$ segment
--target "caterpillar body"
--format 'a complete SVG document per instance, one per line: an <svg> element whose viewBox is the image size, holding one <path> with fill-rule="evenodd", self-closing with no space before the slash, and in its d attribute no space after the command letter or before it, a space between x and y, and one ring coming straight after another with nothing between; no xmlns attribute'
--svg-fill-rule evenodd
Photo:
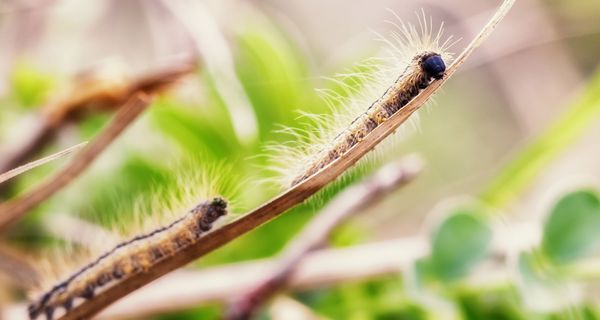
<svg viewBox="0 0 600 320"><path fill-rule="evenodd" d="M358 143L367 135L403 107L434 80L441 79L444 75L446 66L441 54L436 52L423 52L416 55L404 71L386 91L383 95L370 105L366 112L354 119L344 132L337 135L329 148L320 152L302 174L292 180L291 186L298 184L314 174L341 156Z"/></svg>
<svg viewBox="0 0 600 320"><path fill-rule="evenodd" d="M434 82L444 78L447 72L446 67L452 61L452 54L448 51L456 42L452 36L445 36L443 23L436 29L433 24L433 19L422 12L417 14L418 24L405 23L396 15L397 20L387 21L392 27L387 35L377 35L384 43L382 54L370 58L335 80L335 87L343 90L342 95L335 89L322 90L332 113L318 115L308 115L308 128L285 128L282 133L291 135L294 141L269 146L268 151L271 155L271 168L276 174L278 184L286 188L296 186L345 155L353 149L359 148L361 144L371 133L413 100L423 90L427 88Z"/></svg>
<svg viewBox="0 0 600 320"><path fill-rule="evenodd" d="M183 216L168 225L154 230L146 234L140 235L119 244L50 289L29 305L28 310L30 319L35 319L44 314L47 320L54 319L54 315L57 309L62 307L67 312L72 308L76 298L93 299L96 290L124 279L134 274L148 271L153 265L166 258L174 255L199 241L202 236L211 229L214 223L221 217L227 214L227 203L224 199L217 197L211 200L201 203L189 211Z"/></svg>

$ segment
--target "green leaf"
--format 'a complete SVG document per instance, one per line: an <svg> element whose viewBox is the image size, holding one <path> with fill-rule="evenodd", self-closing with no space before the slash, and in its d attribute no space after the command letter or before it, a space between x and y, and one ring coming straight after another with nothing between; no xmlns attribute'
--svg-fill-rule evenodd
<svg viewBox="0 0 600 320"><path fill-rule="evenodd" d="M544 231L542 245L543 252L555 263L569 263L585 255L600 243L600 200L595 192L588 190L581 190L566 195L556 204L544 226Z"/></svg>
<svg viewBox="0 0 600 320"><path fill-rule="evenodd" d="M434 271L441 280L448 281L456 280L468 273L473 266L485 257L492 238L492 234L491 230L482 219L479 215L467 210L462 210L453 214L446 219L433 234L432 241L432 251L431 260Z"/></svg>
<svg viewBox="0 0 600 320"><path fill-rule="evenodd" d="M162 133L169 137L173 138L173 141L180 145L183 150L192 154L202 154L217 159L233 158L239 148L236 142L230 127L223 124L224 118L203 111L202 107L192 108L186 108L168 99L161 99L156 103L154 108L150 109L151 118L153 122ZM204 106L205 110L209 106Z"/></svg>
<svg viewBox="0 0 600 320"><path fill-rule="evenodd" d="M236 69L241 82L254 108L259 122L261 138L272 137L273 129L275 124L293 124L299 115L293 111L301 106L305 111L316 112L312 87L307 69L305 60L299 55L299 51L289 40L289 36L280 32L278 27L265 20L257 19L249 23L241 32L236 35L237 45L237 58ZM315 105L324 105L322 102Z"/></svg>

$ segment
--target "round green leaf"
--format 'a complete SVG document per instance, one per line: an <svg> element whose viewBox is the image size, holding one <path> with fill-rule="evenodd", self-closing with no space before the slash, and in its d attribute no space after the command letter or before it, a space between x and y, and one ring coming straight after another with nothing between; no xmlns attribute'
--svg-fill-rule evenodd
<svg viewBox="0 0 600 320"><path fill-rule="evenodd" d="M433 235L432 242L432 254L431 258L435 272L439 278L445 281L455 280L467 274L473 266L485 257L492 238L492 231L479 215L473 213L468 211L459 211L446 219L439 227Z"/></svg>
<svg viewBox="0 0 600 320"><path fill-rule="evenodd" d="M552 262L562 264L571 262L583 256L588 253L600 243L600 200L595 192L588 190L580 190L566 195L556 204L544 226L544 231L542 243L543 252L549 257Z"/></svg>

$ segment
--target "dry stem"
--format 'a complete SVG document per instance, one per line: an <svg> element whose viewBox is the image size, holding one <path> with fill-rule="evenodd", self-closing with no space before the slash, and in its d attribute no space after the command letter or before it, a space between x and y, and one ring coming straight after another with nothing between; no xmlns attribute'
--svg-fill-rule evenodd
<svg viewBox="0 0 600 320"><path fill-rule="evenodd" d="M181 270L168 275L111 305L97 316L100 319L119 319L148 318L153 315L191 308L215 302L221 303L230 299L233 292L244 292L256 287L261 281L261 275L274 273L280 263L273 259L267 259L219 266L198 271ZM317 250L308 254L299 264L290 279L287 289L291 291L301 291L332 286L341 283L401 274L409 271L415 261L429 254L430 246L427 234L428 229L424 227L418 235L343 248ZM529 249L538 245L541 231L539 222L529 221L516 224L506 225L502 223L493 228L496 241L492 243L490 262L501 262L516 252ZM509 281L505 268L491 269L486 267L475 271L469 278L469 282L487 285ZM26 305L6 306L2 311L1 319L26 319Z"/></svg>
<svg viewBox="0 0 600 320"><path fill-rule="evenodd" d="M168 275L120 300L97 315L97 319L145 319L158 314L187 309L214 302L224 302L231 298L232 292L247 291L257 286L261 280L260 275L276 271L278 263L274 260L261 260L220 266L199 271L181 270ZM407 270L411 263L428 252L427 238L411 237L355 246L347 248L318 250L309 254L300 264L290 280L288 288L292 290L304 290L323 287L353 280L367 279L400 273ZM6 306L2 311L0 318L15 320L26 319L26 305Z"/></svg>
<svg viewBox="0 0 600 320"><path fill-rule="evenodd" d="M444 78L433 82L414 99L365 137L363 141L355 146L335 161L312 176L240 218L221 228L207 234L195 245L154 265L151 269L146 272L136 274L101 292L92 299L84 301L60 319L74 319L89 318L117 300L146 284L214 250L276 217L292 207L307 199L343 173L385 138L391 134L417 110L450 78L472 53L489 35L513 5L514 0L505 0L496 13L477 36L449 67Z"/></svg>
<svg viewBox="0 0 600 320"><path fill-rule="evenodd" d="M250 319L269 299L286 286L289 279L301 261L311 252L317 249L324 244L335 228L344 222L353 215L377 203L386 196L414 179L421 170L420 160L415 156L386 166L364 181L347 189L330 202L328 206L305 226L301 232L287 247L278 260L279 264L275 271L267 276L261 283L238 299L231 305L225 318L230 320L239 319Z"/></svg>
<svg viewBox="0 0 600 320"><path fill-rule="evenodd" d="M198 271L178 271L119 301L98 315L100 319L131 318L144 318L161 313L191 308L213 302L223 303L230 299L233 293L251 290L261 283L261 275L271 274L277 270L279 264L277 260L270 259L226 265ZM288 289L295 291L303 291L316 288L321 288L350 281L374 278L401 273L407 270L415 260L427 254L428 250L428 240L421 236L390 240L344 248L318 250L310 253L301 261L288 283Z"/></svg>
<svg viewBox="0 0 600 320"><path fill-rule="evenodd" d="M52 161L59 159L68 155L80 149L87 144L87 142L83 142L71 147L66 149L42 158L28 163L8 171L4 173L0 174L0 184L14 177L40 166Z"/></svg>
<svg viewBox="0 0 600 320"><path fill-rule="evenodd" d="M150 102L151 97L144 93L138 93L125 103L106 128L87 146L72 160L68 166L59 172L49 180L23 195L17 198L4 203L0 204L0 231L4 230L12 223L16 221L26 214L28 210L36 206L43 201L47 199L72 181L80 174L105 150L107 146L119 136L121 132L129 126L145 109Z"/></svg>
<svg viewBox="0 0 600 320"><path fill-rule="evenodd" d="M30 133L25 142L16 150L3 156L0 160L0 172L7 171L24 163L53 141L55 134L63 128L70 121L82 116L85 112L89 113L90 109L101 110L111 110L117 108L130 99L140 91L150 94L155 93L165 88L183 76L192 72L195 68L194 64L189 63L171 67L142 76L123 85L113 85L84 83L78 86L65 98L49 103L42 108L42 113L38 117L37 123L33 128L27 129Z"/></svg>

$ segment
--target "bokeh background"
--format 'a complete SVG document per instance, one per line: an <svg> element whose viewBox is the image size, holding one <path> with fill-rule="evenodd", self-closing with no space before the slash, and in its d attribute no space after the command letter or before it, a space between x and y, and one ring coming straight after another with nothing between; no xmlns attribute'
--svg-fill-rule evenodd
<svg viewBox="0 0 600 320"><path fill-rule="evenodd" d="M595 319L600 296L598 290L597 245L600 232L600 203L594 189L600 186L600 122L600 75L597 70L600 47L600 3L591 0L553 1L520 0L495 32L422 112L417 128L403 133L402 141L349 179L318 197L194 263L191 268L217 268L221 265L274 256L340 189L388 161L414 152L422 157L426 165L417 180L339 228L331 240L330 247L349 247L420 236L431 245L414 263L393 272L285 293L316 318L343 319ZM451 49L457 54L488 20L498 3L491 1L459 0L371 1L267 1L116 0L98 1L45 0L18 1L0 0L0 161L4 161L29 141L48 105L95 85L113 89L146 74L193 61L197 68L160 97L80 178L35 209L1 237L6 257L37 257L68 242L79 241L75 225L84 221L109 230L116 223L127 229L127 209L159 189L179 189L198 168L227 168L214 170L231 188L239 215L276 195L281 188L256 182L272 179L267 145L295 142L277 130L283 127L305 128L300 112L323 114L332 112L315 88L330 89L344 96L347 92L330 78L377 54L384 44L375 40L377 33L388 34L397 15L412 23L421 8L438 23L444 21L447 34L463 39ZM81 106L83 114L66 121L32 159L95 137L116 109ZM152 314L129 315L134 318L179 319L218 318L225 301L210 301ZM1 197L8 200L48 178L68 161L60 160L34 170L4 184ZM0 287L1 305L12 306L24 302L23 282L15 278L8 263ZM284 315L274 306L263 310L261 318L290 319ZM466 216L475 219L475 226L460 221ZM389 255L404 255L400 247ZM361 77L348 85L360 86Z"/></svg>

